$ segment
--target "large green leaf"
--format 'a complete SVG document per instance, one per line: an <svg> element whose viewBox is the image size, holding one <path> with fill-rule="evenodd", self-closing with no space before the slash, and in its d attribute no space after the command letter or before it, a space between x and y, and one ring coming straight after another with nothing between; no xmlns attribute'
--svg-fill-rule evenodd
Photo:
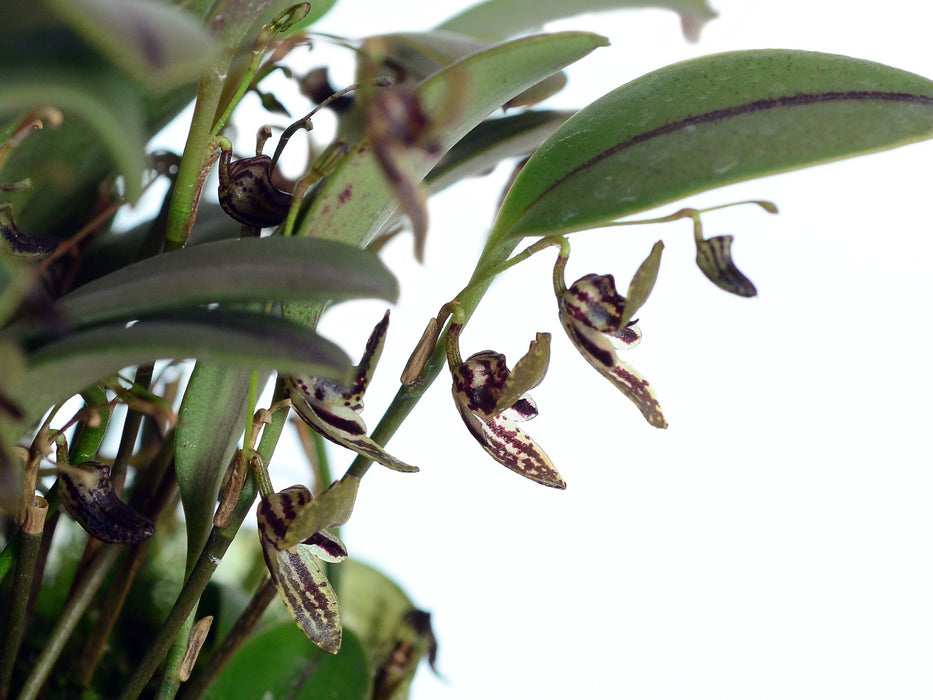
<svg viewBox="0 0 933 700"><path fill-rule="evenodd" d="M889 148L933 137L933 81L883 65L842 56L787 50L727 52L663 68L613 91L572 117L542 145L516 179L501 209L492 235L495 239L569 232L589 228L699 192L744 180Z"/></svg>
<svg viewBox="0 0 933 700"><path fill-rule="evenodd" d="M606 43L604 38L591 33L568 32L526 38L498 45L459 60L424 81L417 90L427 118L441 119L449 112L448 105L452 95L458 92L458 100L464 106L439 134L439 147L435 152L415 151L407 153L403 169L422 180L444 153L479 123L513 96ZM386 225L398 208L391 189L379 165L370 140L364 138L353 147L317 195L299 227L302 234L365 245Z"/></svg>
<svg viewBox="0 0 933 700"><path fill-rule="evenodd" d="M208 700L256 700L260 698L289 698L293 700L365 700L369 697L370 671L368 659L357 637L350 630L345 630L340 651L337 655L331 655L317 649L291 621L270 628L249 639L231 660L204 696Z"/></svg>
<svg viewBox="0 0 933 700"><path fill-rule="evenodd" d="M60 300L55 307L70 324L76 326L119 318L132 319L158 312L204 304L279 300L283 299L333 301L373 297L394 301L398 293L397 280L376 255L338 242L306 238L269 238L228 240L188 247L127 266L80 288Z"/></svg>
<svg viewBox="0 0 933 700"><path fill-rule="evenodd" d="M344 629L352 630L360 639L377 667L386 660L403 619L415 606L405 592L396 584L379 571L359 561L349 559L339 565L339 576L335 584L342 608Z"/></svg>
<svg viewBox="0 0 933 700"><path fill-rule="evenodd" d="M134 201L141 191L143 171L145 167L144 146L147 138L140 104L128 80L111 73L109 67L100 66L92 73L93 64L77 69L72 64L6 69L0 89L0 119L11 119L40 107L54 106L64 113L65 122L59 131L43 131L31 136L15 151L2 177L11 182L27 177L32 180L34 190L9 199L20 217L24 212L23 201L47 209L55 206L57 189L71 194L91 172L96 173L95 188L105 172L100 163L85 163L76 150L76 161L67 160L70 149L93 150L99 162L101 145L117 172L125 177L127 200ZM54 144L59 150L57 154L47 153L44 144ZM42 189L47 181L53 189L49 191ZM24 232L32 234L27 221ZM30 159L34 149L39 156ZM60 181L69 184L67 189ZM49 231L37 231L43 235Z"/></svg>
<svg viewBox="0 0 933 700"><path fill-rule="evenodd" d="M717 15L704 0L579 0L573 3L562 0L538 0L531 2L524 0L488 0L471 7L442 23L437 29L464 34L488 41L498 41L509 37L539 29L547 22L574 16L588 12L634 8L655 7L670 9L680 13L685 33L690 39L695 39L704 23Z"/></svg>
<svg viewBox="0 0 933 700"><path fill-rule="evenodd" d="M77 393L87 385L110 376L124 368L161 359L196 358L221 365L330 376L345 382L351 365L348 357L334 344L302 326L263 314L214 310L140 321L130 326L115 324L94 327L65 336L42 347L31 354L22 396L10 397L19 401L28 420L37 418L48 406Z"/></svg>
<svg viewBox="0 0 933 700"><path fill-rule="evenodd" d="M195 80L201 69L212 59L213 43L210 37L193 17L163 3L134 0L46 0L46 4L79 35L143 87L158 92Z"/></svg>

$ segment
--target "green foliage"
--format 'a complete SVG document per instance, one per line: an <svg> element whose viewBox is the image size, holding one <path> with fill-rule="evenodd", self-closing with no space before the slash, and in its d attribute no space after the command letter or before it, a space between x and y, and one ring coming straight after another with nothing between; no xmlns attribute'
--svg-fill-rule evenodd
<svg viewBox="0 0 933 700"><path fill-rule="evenodd" d="M785 50L744 51L685 61L634 80L577 112L536 107L566 84L564 69L608 42L596 33L563 32L528 35L543 23L579 13L651 5L679 12L688 37L715 15L704 0L541 2L488 0L435 28L363 38L348 51L361 83L338 92L298 74L296 48L307 46L306 30L335 4L283 0L226 0L167 3L136 0L51 0L6 12L0 34L0 365L0 496L7 539L0 557L0 606L19 630L34 582L41 592L34 621L22 639L10 632L0 662L0 697L36 698L46 684L48 698L122 696L249 698L272 697L403 700L422 658L433 667L437 647L428 615L382 573L347 558L337 530L352 517L362 480L374 460L402 473L419 471L383 449L447 363L455 406L469 431L495 461L533 482L561 489L566 485L554 463L516 423L538 414L528 392L547 380L551 335L541 330L512 369L495 349L460 356L460 334L494 279L533 255L558 249L552 284L562 327L588 363L633 402L651 426L668 426L652 386L616 354L642 337L634 321L657 283L664 243L658 240L621 296L612 275L586 275L567 285L568 233L629 223L624 217L728 184L901 145L933 136L933 81L892 68L844 56ZM315 330L332 305L352 299L398 300L399 283L378 256L382 243L408 225L419 259L428 233L427 198L506 161L518 167L474 270L450 270L466 286L452 299L436 299L438 311L418 345L395 398L371 433L359 415L389 327L386 313L363 350L343 351ZM259 540L249 537L272 575L258 586L224 583L223 597L244 607L232 625L229 610L202 650L187 635L218 564L260 495ZM254 91L272 108L283 103L259 83L276 72L320 105L286 129L271 157L260 155L269 132L260 132L256 157L237 160L225 130L240 123L242 98ZM742 297L756 289L731 259L732 236L702 237L702 211L685 209L651 222L693 219L698 266L715 285ZM124 550L89 540L82 554L70 548L25 558L20 524L34 542L58 524L59 492L69 512L98 534L120 532ZM309 486L274 485L267 467L294 406L315 474ZM339 124L331 142L312 140L314 157L296 183L276 178L277 157L297 131L310 131L318 108L332 108ZM163 175L171 182L161 208L132 232L115 231L113 217ZM150 138L193 99L194 110L182 155L146 154ZM347 473L333 481L323 443L357 453ZM296 622L259 622L277 589ZM47 523L27 519L40 509L36 488L49 498ZM276 387L269 407L256 398L273 376ZM68 463L95 462L100 483ZM43 467L61 473L61 493L44 480ZM219 156L218 193L204 186ZM102 651L116 639L121 651L101 662ZM71 415L68 400L78 394L85 404ZM537 239L513 256L523 238Z"/></svg>

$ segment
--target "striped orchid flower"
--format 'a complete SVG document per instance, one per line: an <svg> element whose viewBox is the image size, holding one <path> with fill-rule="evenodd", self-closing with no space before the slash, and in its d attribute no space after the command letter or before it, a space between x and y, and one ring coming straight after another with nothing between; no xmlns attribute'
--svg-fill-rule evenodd
<svg viewBox="0 0 933 700"><path fill-rule="evenodd" d="M555 286L558 298L560 320L568 336L584 358L637 406L647 421L654 427L666 428L667 424L654 391L645 378L628 364L620 360L617 351L634 347L641 341L641 331L630 315L637 309L626 309L626 298L617 292L613 276L590 274L581 278L568 288L563 287L562 267L559 279L555 274ZM641 281L637 272L632 288L648 289L639 293L639 305L646 298L655 279L649 275L650 284ZM657 259L661 255L658 247ZM644 263L639 272L645 269Z"/></svg>
<svg viewBox="0 0 933 700"><path fill-rule="evenodd" d="M535 404L525 392L540 383L546 371L549 357L550 334L539 333L531 345L528 353L517 363L514 370L509 369L504 355L490 350L475 353L462 362L457 347L460 325L452 324L448 337L448 359L453 378L453 397L458 410L468 429L488 454L505 467L540 484L561 489L566 488L566 484L547 455L516 423L534 418L538 414Z"/></svg>
<svg viewBox="0 0 933 700"><path fill-rule="evenodd" d="M362 358L356 369L354 380L348 388L328 379L305 375L294 375L286 378L286 387L293 406L303 421L324 437L394 470L406 472L417 472L418 468L401 461L389 454L377 443L368 437L366 425L360 415L363 407L363 397L383 348L389 321L388 310L382 320L377 324L369 338Z"/></svg>
<svg viewBox="0 0 933 700"><path fill-rule="evenodd" d="M341 645L342 629L339 603L335 592L319 565L317 559L333 564L347 559L347 551L338 538L324 530L317 532L299 544L285 548L285 538L290 524L298 514L313 498L309 489L299 484L262 498L257 508L257 516L259 536L264 558L272 579L287 609L299 627L310 640L325 651L336 654Z"/></svg>

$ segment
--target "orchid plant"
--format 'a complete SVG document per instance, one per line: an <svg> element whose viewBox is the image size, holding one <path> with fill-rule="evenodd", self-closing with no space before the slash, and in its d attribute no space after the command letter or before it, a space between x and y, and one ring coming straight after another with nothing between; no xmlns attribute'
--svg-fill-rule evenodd
<svg viewBox="0 0 933 700"><path fill-rule="evenodd" d="M568 487L554 463L520 424L538 415L529 392L547 379L551 332L532 328L529 351L512 365L494 348L461 355L461 334L493 280L534 255L557 254L551 281L559 324L583 357L657 429L668 425L649 381L621 357L642 338L638 317L657 281L665 243L654 244L621 295L612 272L598 271L566 284L570 237L591 229L690 219L694 225L697 266L718 288L744 298L757 290L732 260L732 235L703 236L705 210L683 209L647 220L632 216L728 184L933 137L933 81L857 58L789 50L748 51L708 56L664 68L617 88L576 112L549 109L546 100L565 85L563 69L607 43L606 37L583 31L536 33L546 20L636 3L487 0L431 29L354 39L314 33L314 24L335 4L271 0L50 0L6 12L0 42L5 77L0 87L0 353L0 503L2 509L0 698L73 697L275 697L404 698L422 658L433 667L438 647L429 619L388 577L353 560L338 534L353 512L360 484L374 461L410 480L434 464L411 465L384 447L447 365L455 409L483 453L521 477L558 490ZM315 329L332 304L361 297L395 301L399 283L378 255L387 239L411 231L413 256L420 262L430 230L426 202L432 195L502 162L516 167L480 255L455 298L441 300L403 371L395 398L370 432L360 413L390 325L388 311L372 332L357 364ZM260 540L249 539L258 572L234 596L213 579L218 564L253 513ZM273 128L260 129L254 154L240 157L231 138L247 96L257 97L275 124L289 115L271 157L262 153ZM288 488L275 487L275 448L288 424L304 440L313 478ZM319 42L338 44L356 65L356 83L333 87L326 69L310 66ZM162 206L136 228L120 231L113 218L157 182L166 183ZM187 137L175 153L147 151L149 138L193 102ZM678 12L691 39L714 14L705 0L666 0L657 4ZM300 177L289 181L277 168L287 142L304 134L311 154ZM263 83L273 73L286 77L309 111L297 119ZM164 579L178 584L167 604L145 597L147 588ZM323 109L335 115L338 127L322 141L312 127ZM63 529L79 549L53 547L52 534ZM350 466L336 479L330 466L350 457ZM268 406L257 399L268 384L274 387ZM714 167L725 152L735 167Z"/></svg>

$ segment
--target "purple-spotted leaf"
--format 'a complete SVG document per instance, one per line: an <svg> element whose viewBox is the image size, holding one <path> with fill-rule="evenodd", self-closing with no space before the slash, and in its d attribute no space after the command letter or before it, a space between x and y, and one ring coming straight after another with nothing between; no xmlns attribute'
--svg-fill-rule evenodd
<svg viewBox="0 0 933 700"><path fill-rule="evenodd" d="M634 347L640 340L641 334L636 324L622 322L627 300L617 293L612 275L599 275L589 274L577 281L559 297L559 312L561 323L571 341L589 363L633 401L650 424L659 428L666 428L667 424L654 391L645 378L633 368L619 359L617 349Z"/></svg>
<svg viewBox="0 0 933 700"><path fill-rule="evenodd" d="M339 561L346 557L345 548L334 538L320 538L312 544L297 544L286 549L281 548L289 526L297 514L312 501L312 495L306 487L300 485L291 487L262 499L256 509L260 541L264 557L272 579L291 616L309 639L325 651L336 654L340 647L342 634L339 603L336 594L317 562L314 554L323 552L334 561Z"/></svg>
<svg viewBox="0 0 933 700"><path fill-rule="evenodd" d="M757 293L755 285L740 271L732 260L731 247L734 239L733 235L721 235L697 241L696 261L703 274L720 288L728 292L744 297L754 297Z"/></svg>
<svg viewBox="0 0 933 700"><path fill-rule="evenodd" d="M286 387L294 408L303 421L324 437L394 470L406 472L417 472L418 468L407 464L390 455L377 443L367 436L367 428L360 414L363 407L363 397L383 347L390 315L386 313L371 334L360 363L356 366L353 381L348 387L333 380L309 375L294 375L286 377Z"/></svg>
<svg viewBox="0 0 933 700"><path fill-rule="evenodd" d="M725 53L694 59L657 70L615 90L575 114L536 151L513 184L499 212L491 237L495 240L572 232L587 229L700 192L737 182L903 145L933 137L933 81L880 64L842 56L791 50L760 50Z"/></svg>
<svg viewBox="0 0 933 700"><path fill-rule="evenodd" d="M536 410L527 399L519 399L506 410L497 415L495 411L501 394L510 374L504 355L491 351L482 351L471 356L453 371L453 397L458 410L468 429L488 454L505 467L540 484L561 489L566 488L566 484L547 455L510 417L509 411L513 411L526 420L536 415Z"/></svg>
<svg viewBox="0 0 933 700"><path fill-rule="evenodd" d="M630 282L620 321L622 326L627 325L648 298L657 280L664 245L662 241L658 241L654 245L649 255L641 264Z"/></svg>
<svg viewBox="0 0 933 700"><path fill-rule="evenodd" d="M509 373L502 388L493 413L499 414L516 405L528 391L539 385L543 381L549 365L551 335L547 333L537 333L535 340L531 342L527 353L520 359Z"/></svg>

